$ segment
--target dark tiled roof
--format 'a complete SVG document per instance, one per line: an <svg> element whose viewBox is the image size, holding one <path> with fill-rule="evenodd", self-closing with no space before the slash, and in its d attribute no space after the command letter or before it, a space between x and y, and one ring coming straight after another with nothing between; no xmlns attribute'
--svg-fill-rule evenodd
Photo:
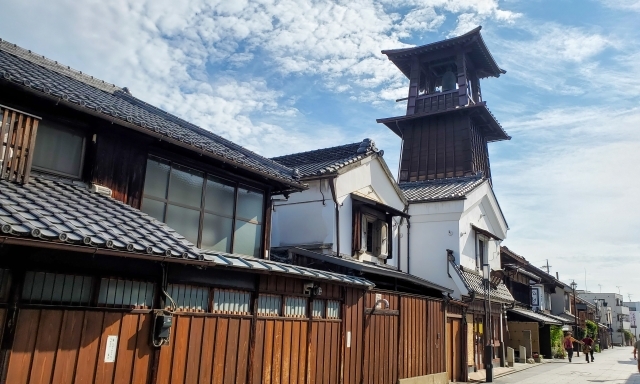
<svg viewBox="0 0 640 384"><path fill-rule="evenodd" d="M568 319L557 315L554 315L545 313L544 315L552 318L559 321L564 324L568 324L573 323L573 319L570 321L566 320Z"/></svg>
<svg viewBox="0 0 640 384"><path fill-rule="evenodd" d="M428 52L448 48L457 45L466 45L465 48L469 49L468 54L472 59L481 78L492 76L498 77L507 72L500 68L489 51L481 35L480 31L482 27L478 27L462 35L448 39L415 47L380 51L384 54L397 65L400 70L409 78L410 76L410 67L407 62L408 57L412 55L423 55L428 57Z"/></svg>
<svg viewBox="0 0 640 384"><path fill-rule="evenodd" d="M111 198L90 192L85 186L64 181L58 181L40 177L33 177L28 185L20 185L0 180L0 229L3 234L28 237L51 241L142 253L201 259L200 252L195 246L169 227L138 210Z"/></svg>
<svg viewBox="0 0 640 384"><path fill-rule="evenodd" d="M119 120L124 124L132 124L144 128L151 134L159 134L168 138L187 144L197 151L203 151L211 156L288 184L301 185L295 179L293 170L274 162L217 135L148 104L130 95L126 90L74 70L2 40L0 40L0 79L53 97L60 98L62 103L68 103L117 122Z"/></svg>
<svg viewBox="0 0 640 384"><path fill-rule="evenodd" d="M476 297L482 297L485 293L482 276L474 271L471 271L462 267L456 268L456 270L462 279L469 292L475 292ZM512 303L515 300L503 282L502 282L496 287L491 287L490 294L491 299L496 301Z"/></svg>
<svg viewBox="0 0 640 384"><path fill-rule="evenodd" d="M408 201L413 202L463 199L470 192L487 180L479 173L479 175L462 177L412 182L406 182L399 184L400 189L403 191Z"/></svg>
<svg viewBox="0 0 640 384"><path fill-rule="evenodd" d="M285 166L298 169L302 177L329 174L335 172L343 167L358 161L373 153L378 153L381 157L384 152L377 149L374 141L365 138L362 142L298 153L273 158L271 159Z"/></svg>
<svg viewBox="0 0 640 384"><path fill-rule="evenodd" d="M544 314L521 308L515 308L507 310L516 314L536 321L545 324L558 325L562 325L564 321L561 321L545 314Z"/></svg>
<svg viewBox="0 0 640 384"><path fill-rule="evenodd" d="M142 212L109 197L90 192L84 184L33 176L29 184L21 185L0 180L0 236L39 240L53 243L74 245L162 257L169 256L177 261L184 260L199 261L221 267L236 269L249 269L261 272L291 275L304 278L325 280L337 283L365 286L371 288L374 284L362 278L322 271L254 258L248 256L201 250L171 228Z"/></svg>

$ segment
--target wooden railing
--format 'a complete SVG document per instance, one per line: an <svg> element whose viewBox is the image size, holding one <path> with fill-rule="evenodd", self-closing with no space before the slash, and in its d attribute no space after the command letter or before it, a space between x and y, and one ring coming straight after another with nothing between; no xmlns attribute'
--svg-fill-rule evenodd
<svg viewBox="0 0 640 384"><path fill-rule="evenodd" d="M0 133L0 179L21 183L28 183L33 156L38 125L40 118L23 112L0 105L0 114L1 118Z"/></svg>
<svg viewBox="0 0 640 384"><path fill-rule="evenodd" d="M456 108L459 104L459 93L457 89L451 91L429 94L419 95L416 100L416 106L415 113L426 113L446 110Z"/></svg>

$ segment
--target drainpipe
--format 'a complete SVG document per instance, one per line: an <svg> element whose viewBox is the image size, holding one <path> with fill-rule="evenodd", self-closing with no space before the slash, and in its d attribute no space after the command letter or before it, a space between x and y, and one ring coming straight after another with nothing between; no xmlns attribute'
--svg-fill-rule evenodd
<svg viewBox="0 0 640 384"><path fill-rule="evenodd" d="M505 367L505 350L503 332L503 315L504 317L506 310L505 312L504 304L501 304L500 325L500 365L501 367Z"/></svg>
<svg viewBox="0 0 640 384"><path fill-rule="evenodd" d="M407 218L407 242L408 246L407 253L407 273L410 274L410 229L410 218Z"/></svg>
<svg viewBox="0 0 640 384"><path fill-rule="evenodd" d="M335 221L336 233L336 244L337 256L340 257L340 230L339 209L339 205L336 191L337 175L330 180L328 180L330 186L331 192L335 206L335 217L336 223Z"/></svg>

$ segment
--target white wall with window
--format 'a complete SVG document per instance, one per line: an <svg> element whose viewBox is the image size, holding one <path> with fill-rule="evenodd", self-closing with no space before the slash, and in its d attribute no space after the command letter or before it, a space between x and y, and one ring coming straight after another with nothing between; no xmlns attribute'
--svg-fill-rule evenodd
<svg viewBox="0 0 640 384"><path fill-rule="evenodd" d="M141 210L172 228L191 242L203 249L260 257L264 210L264 195L262 191L157 157L149 156L147 163L143 198Z"/></svg>

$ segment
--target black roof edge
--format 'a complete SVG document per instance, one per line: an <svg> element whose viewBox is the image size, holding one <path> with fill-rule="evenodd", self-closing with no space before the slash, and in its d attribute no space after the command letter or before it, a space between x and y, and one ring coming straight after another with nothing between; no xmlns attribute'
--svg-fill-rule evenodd
<svg viewBox="0 0 640 384"><path fill-rule="evenodd" d="M406 218L410 218L410 215L402 211L392 207L368 198L352 193L350 194L353 199L364 203L384 210L390 212L394 216L398 216Z"/></svg>
<svg viewBox="0 0 640 384"><path fill-rule="evenodd" d="M287 250L301 255L355 270L363 272L401 279L406 281L432 289L438 290L444 293L451 293L455 292L451 289L444 287L421 278L401 271L389 270L379 267L375 267L356 261L351 261L333 256L319 253L296 247L292 247Z"/></svg>

